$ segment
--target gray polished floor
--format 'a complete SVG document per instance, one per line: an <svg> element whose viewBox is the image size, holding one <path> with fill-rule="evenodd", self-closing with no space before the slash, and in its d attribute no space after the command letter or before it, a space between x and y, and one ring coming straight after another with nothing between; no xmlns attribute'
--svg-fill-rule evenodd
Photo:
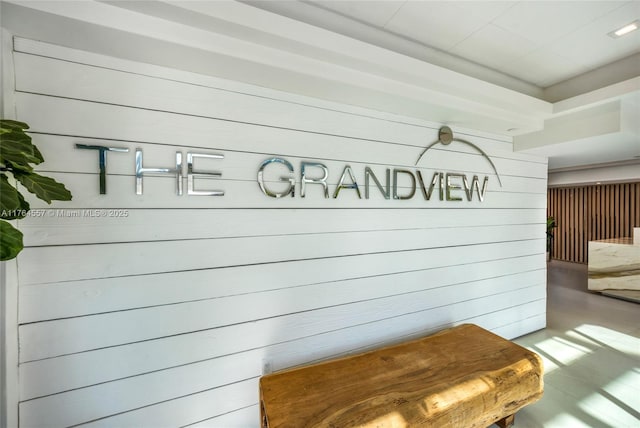
<svg viewBox="0 0 640 428"><path fill-rule="evenodd" d="M545 395L540 401L517 412L515 428L551 427L558 428L589 427L631 427L640 428L640 304L616 299L587 291L587 274L585 265L553 261L548 266L548 289L547 328L519 338L514 341L536 352L543 358L545 366Z"/></svg>

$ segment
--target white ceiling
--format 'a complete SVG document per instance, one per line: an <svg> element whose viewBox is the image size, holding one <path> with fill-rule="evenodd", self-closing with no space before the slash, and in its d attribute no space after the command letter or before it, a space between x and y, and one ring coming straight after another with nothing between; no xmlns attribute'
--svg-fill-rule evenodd
<svg viewBox="0 0 640 428"><path fill-rule="evenodd" d="M607 33L640 18L640 0L628 1L331 1L254 0L236 1L203 0L125 1L41 1L1 0L2 24L19 36L88 51L203 74L396 115L452 126L455 131L469 129L513 137L515 150L548 156L550 169L611 162L624 162L640 156L640 31L613 40Z"/></svg>
<svg viewBox="0 0 640 428"><path fill-rule="evenodd" d="M625 107L623 116L632 118L631 122L640 122L640 111L636 102L640 95L640 84L632 79L640 75L640 30L619 38L610 38L609 33L640 18L640 1L407 1L403 0L355 1L348 0L272 1L259 0L245 2L256 7L397 52L525 94L561 105L566 98L579 100L573 113L547 117L544 130L519 136L516 128L515 137L516 149L549 157L550 169L623 161L640 158L640 137L636 126L631 126L618 111L616 124L602 120L602 129L580 122L581 110L591 108L597 111L599 104L617 99L608 95L594 101L583 95L624 81L633 83L629 92L619 93L632 107ZM583 132L589 127L591 134Z"/></svg>
<svg viewBox="0 0 640 428"><path fill-rule="evenodd" d="M640 31L617 39L611 38L608 33L640 17L640 1L419 1L387 0L375 1L325 0L300 2L292 1L260 1L248 2L255 6L294 18L384 47L390 47L389 41L370 33L364 33L347 20L340 20L321 11L330 11L378 30L381 34L398 36L409 42L415 42L446 54L450 54L517 78L528 83L544 88L640 52ZM302 16L302 8L315 8L317 13L309 10Z"/></svg>

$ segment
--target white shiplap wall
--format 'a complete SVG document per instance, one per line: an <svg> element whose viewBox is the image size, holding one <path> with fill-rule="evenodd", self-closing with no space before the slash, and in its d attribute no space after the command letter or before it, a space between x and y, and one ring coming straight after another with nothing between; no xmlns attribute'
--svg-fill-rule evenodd
<svg viewBox="0 0 640 428"><path fill-rule="evenodd" d="M373 187L371 200L358 200L353 190L343 189L338 199L324 200L317 186L311 186L306 197L274 199L263 196L256 182L257 166L272 155L288 158L299 174L300 160L319 161L328 166L332 193L345 164L351 165L362 187L365 165L382 175L386 167L411 169L422 149L437 138L438 125L177 71L110 58L23 39L14 40L16 118L30 123L35 141L47 161L39 169L67 184L75 198L52 205L57 209L115 208L128 211L127 217L63 217L53 210L19 221L27 246L18 258L20 369L19 415L21 427L116 426L121 427L166 426L258 427L258 378L264 370L275 370L425 334L457 323L474 322L510 339L545 326L545 248L546 160L512 152L510 141L467 131L453 130L489 154L502 178L501 188L487 161L463 143L431 150L419 166L428 180L436 169L491 176L484 202L423 201L419 190L412 200L384 200ZM135 195L133 150L143 148L145 166L172 167L176 150L224 154L226 159L202 165L223 172L222 180L199 180L199 187L225 190L225 197L176 196L172 178L144 177L145 195ZM109 153L107 195L98 195L97 152L74 149L77 142L130 148L130 154ZM33 208L50 208L34 200Z"/></svg>

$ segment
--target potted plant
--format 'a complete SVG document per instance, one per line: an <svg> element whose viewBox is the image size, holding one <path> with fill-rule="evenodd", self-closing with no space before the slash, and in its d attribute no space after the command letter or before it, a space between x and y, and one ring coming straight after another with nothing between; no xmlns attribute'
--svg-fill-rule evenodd
<svg viewBox="0 0 640 428"><path fill-rule="evenodd" d="M552 230L557 227L555 217L551 216L547 218L546 229L547 243L547 247L546 251L547 261L551 261L551 255L553 244L554 235Z"/></svg>
<svg viewBox="0 0 640 428"><path fill-rule="evenodd" d="M11 225L7 220L14 220L26 217L30 209L29 204L18 190L16 181L20 183L25 189L50 204L52 200L68 201L72 198L71 194L65 186L51 178L35 173L33 166L41 163L45 160L37 147L32 144L31 138L24 130L29 128L27 124L11 120L0 119L0 261L14 259L23 248L23 234Z"/></svg>

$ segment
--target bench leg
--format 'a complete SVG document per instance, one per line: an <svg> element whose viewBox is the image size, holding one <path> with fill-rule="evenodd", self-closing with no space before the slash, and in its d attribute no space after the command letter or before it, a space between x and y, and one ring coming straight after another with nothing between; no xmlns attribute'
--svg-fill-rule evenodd
<svg viewBox="0 0 640 428"><path fill-rule="evenodd" d="M267 417L264 406L264 404L261 400L260 405L260 412L261 428L269 428L268 420Z"/></svg>
<svg viewBox="0 0 640 428"><path fill-rule="evenodd" d="M497 425L501 428L508 428L514 425L515 419L515 414L512 414L496 422Z"/></svg>

